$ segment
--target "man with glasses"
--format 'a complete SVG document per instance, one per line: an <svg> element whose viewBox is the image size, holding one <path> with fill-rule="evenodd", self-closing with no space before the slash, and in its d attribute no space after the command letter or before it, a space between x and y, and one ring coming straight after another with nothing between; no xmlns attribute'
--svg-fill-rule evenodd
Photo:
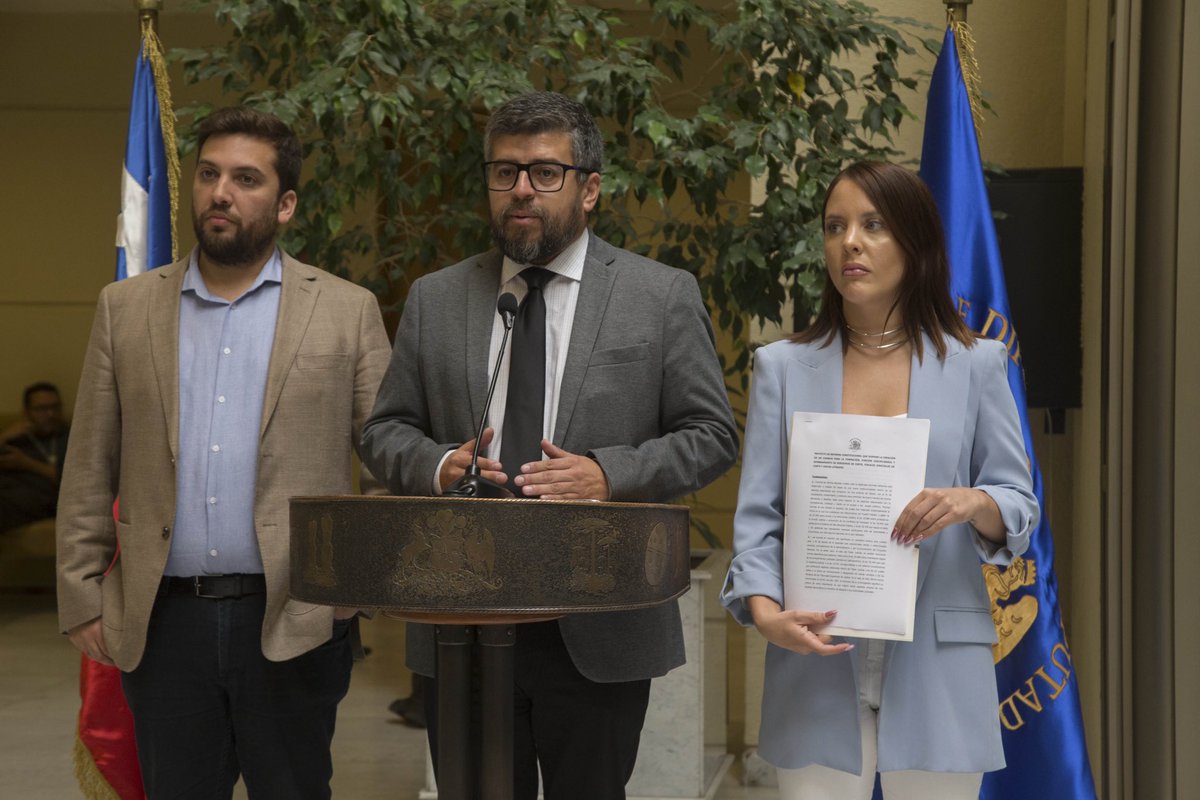
<svg viewBox="0 0 1200 800"><path fill-rule="evenodd" d="M397 494L439 494L463 474L470 462L476 419L493 365L500 361L499 379L483 439L482 474L526 498L664 502L695 492L725 472L736 459L737 440L708 317L693 276L609 245L587 230L587 216L599 202L603 148L597 124L580 104L559 94L534 91L498 107L486 127L484 175L495 249L417 280L409 292L390 364L364 432L364 460ZM536 798L539 761L546 800L619 799L633 770L652 679L684 663L679 608L670 602L655 609L565 617L556 621L518 625L515 650L515 799ZM434 676L434 647L431 627L409 625L408 662L415 673ZM509 352L499 353L503 324L496 310L498 296L509 291L521 301ZM436 742L436 713L430 708L430 741Z"/></svg>

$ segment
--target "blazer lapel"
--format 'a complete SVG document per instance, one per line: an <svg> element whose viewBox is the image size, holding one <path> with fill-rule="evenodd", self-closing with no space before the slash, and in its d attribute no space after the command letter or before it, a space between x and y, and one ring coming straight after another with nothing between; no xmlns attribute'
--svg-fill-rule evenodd
<svg viewBox="0 0 1200 800"><path fill-rule="evenodd" d="M793 361L787 365L785 386L787 402L787 410L790 434L790 413L799 410L821 413L840 413L842 409L843 360L840 340L836 339L829 345L824 347L814 344L804 346L796 351Z"/></svg>
<svg viewBox="0 0 1200 800"><path fill-rule="evenodd" d="M260 428L260 438L265 432L276 407L286 378L308 326L320 291L316 284L316 276L307 274L294 259L283 252L282 257L283 263L280 302L270 360Z"/></svg>
<svg viewBox="0 0 1200 800"><path fill-rule="evenodd" d="M944 361L939 361L932 341L926 336L924 340L925 361L921 363L914 352L911 368L908 413L909 418L930 419L930 429L925 482L926 487L953 487L961 451L970 378L970 359L962 345L954 340L947 340L948 351ZM917 589L919 595L940 538L936 536L922 543Z"/></svg>
<svg viewBox="0 0 1200 800"><path fill-rule="evenodd" d="M153 272L159 279L153 283L150 293L148 314L149 344L167 429L169 446L172 456L178 458L179 426L179 322L180 292L190 256L169 266L159 268Z"/></svg>
<svg viewBox="0 0 1200 800"><path fill-rule="evenodd" d="M559 401L553 441L563 447L574 408L578 399L614 283L615 271L612 265L617 252L591 232L572 328L570 343L560 385Z"/></svg>
<svg viewBox="0 0 1200 800"><path fill-rule="evenodd" d="M481 257L479 264L470 274L467 285L466 330L465 349L466 353L464 378L468 391L470 406L470 419L467 424L468 429L474 431L486 401L489 379L488 362L494 318L496 314L497 294L500 283L502 257L499 251L490 251Z"/></svg>

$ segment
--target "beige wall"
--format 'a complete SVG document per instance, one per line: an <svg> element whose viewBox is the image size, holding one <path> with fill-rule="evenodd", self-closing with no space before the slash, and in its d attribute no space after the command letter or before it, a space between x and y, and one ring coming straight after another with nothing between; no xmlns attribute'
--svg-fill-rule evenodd
<svg viewBox="0 0 1200 800"><path fill-rule="evenodd" d="M1080 0L1050 3L1033 3L998 0L976 0L969 7L969 22L974 32L984 98L995 111L983 116L981 149L983 160L1009 168L1022 168L1079 165L1081 151L1083 43L1078 32ZM922 35L940 42L944 32L945 6L937 0L877 0L873 4L885 15L913 19L930 26ZM897 146L912 158L919 159L923 120L905 122ZM928 83L924 80L918 90L907 98L910 108L923 118ZM917 55L908 60L914 69L932 70L934 58L919 46Z"/></svg>
<svg viewBox="0 0 1200 800"><path fill-rule="evenodd" d="M114 276L116 219L134 59L138 42L137 19L132 11L126 14L100 13L46 14L0 13L0 112L0 174L6 178L0 195L0 227L5 245L0 268L0 413L19 410L21 388L36 380L50 380L60 385L69 409L73 404L97 293ZM163 35L170 46L192 46L216 36L215 24L202 17L163 13ZM191 101L178 70L172 70L177 105ZM189 236L187 196L182 199L180 231Z"/></svg>

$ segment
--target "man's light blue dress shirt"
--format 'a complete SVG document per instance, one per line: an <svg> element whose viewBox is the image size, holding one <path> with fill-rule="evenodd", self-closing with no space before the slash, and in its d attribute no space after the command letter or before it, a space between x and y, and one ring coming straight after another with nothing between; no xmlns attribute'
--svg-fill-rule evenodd
<svg viewBox="0 0 1200 800"><path fill-rule="evenodd" d="M181 289L179 328L179 450L176 467L177 499L174 529L165 574L172 576L264 572L253 523L258 456L259 429L281 293L282 259L277 249L249 289L233 303L210 293L203 281L194 251Z"/></svg>

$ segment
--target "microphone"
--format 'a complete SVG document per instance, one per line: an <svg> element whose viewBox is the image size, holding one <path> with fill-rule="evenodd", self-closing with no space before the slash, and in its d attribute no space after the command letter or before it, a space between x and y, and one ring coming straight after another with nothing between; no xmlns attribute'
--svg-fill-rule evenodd
<svg viewBox="0 0 1200 800"><path fill-rule="evenodd" d="M501 316L504 328L502 340L476 436L471 462L464 475L453 483L443 492L443 496L486 498L500 499L515 497L510 490L482 476L478 464L482 438L495 389L507 342L515 321L518 308L518 302L512 293L506 292L497 299L497 311Z"/></svg>

